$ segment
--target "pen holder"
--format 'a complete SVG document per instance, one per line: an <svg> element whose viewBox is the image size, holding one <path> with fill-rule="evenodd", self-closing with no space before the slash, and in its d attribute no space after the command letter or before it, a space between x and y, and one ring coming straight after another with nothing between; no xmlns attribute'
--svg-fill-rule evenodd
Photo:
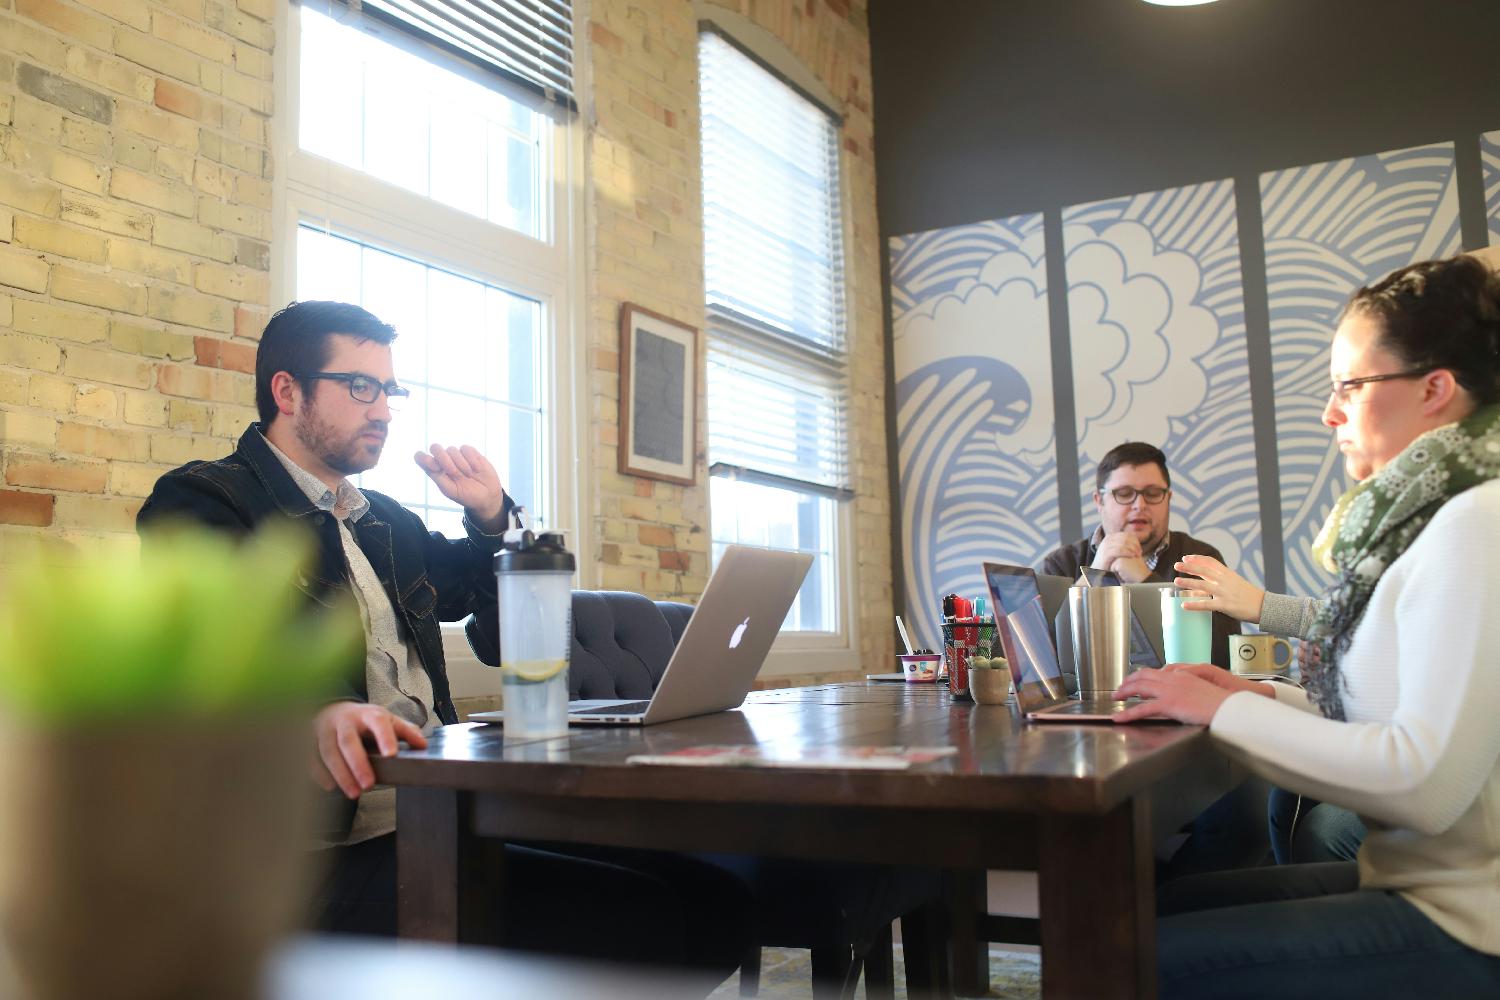
<svg viewBox="0 0 1500 1000"><path fill-rule="evenodd" d="M995 622L992 616L944 620L941 624L943 640L943 653L950 695L957 700L972 700L969 685L969 663L977 657L991 658L995 639Z"/></svg>

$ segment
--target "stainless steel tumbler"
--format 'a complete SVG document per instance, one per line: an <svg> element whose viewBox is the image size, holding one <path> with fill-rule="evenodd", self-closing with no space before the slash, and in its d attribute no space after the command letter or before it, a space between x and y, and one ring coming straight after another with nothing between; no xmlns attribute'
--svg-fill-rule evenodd
<svg viewBox="0 0 1500 1000"><path fill-rule="evenodd" d="M1068 594L1079 694L1084 699L1106 697L1117 689L1130 669L1130 604L1128 590L1119 586L1072 586Z"/></svg>

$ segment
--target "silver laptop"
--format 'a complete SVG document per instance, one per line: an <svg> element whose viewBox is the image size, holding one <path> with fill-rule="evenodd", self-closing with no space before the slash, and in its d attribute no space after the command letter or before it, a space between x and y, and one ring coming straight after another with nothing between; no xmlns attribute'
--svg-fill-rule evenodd
<svg viewBox="0 0 1500 1000"><path fill-rule="evenodd" d="M1033 721L1062 722L1108 721L1137 701L1116 702L1108 699L1080 700L1069 697L1052 639L1053 625L1045 612L1042 595L1037 586L1035 573L1028 568L987 563L982 568L996 610L997 622L1004 615L1005 627L999 628L1011 672L1018 705L1024 717Z"/></svg>
<svg viewBox="0 0 1500 1000"><path fill-rule="evenodd" d="M808 554L729 545L725 550L650 700L577 700L569 703L570 725L648 725L737 708L748 693L780 629L814 558ZM504 711L471 714L470 721L502 722Z"/></svg>

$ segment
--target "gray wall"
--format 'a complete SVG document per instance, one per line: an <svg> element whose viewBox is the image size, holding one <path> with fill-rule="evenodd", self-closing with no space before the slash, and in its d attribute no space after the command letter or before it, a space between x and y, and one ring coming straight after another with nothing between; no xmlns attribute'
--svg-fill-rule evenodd
<svg viewBox="0 0 1500 1000"><path fill-rule="evenodd" d="M1225 0L1195 8L1161 7L1135 0L872 0L870 9L879 208L883 233L897 235L1185 184L1476 135L1500 127L1500 0Z"/></svg>

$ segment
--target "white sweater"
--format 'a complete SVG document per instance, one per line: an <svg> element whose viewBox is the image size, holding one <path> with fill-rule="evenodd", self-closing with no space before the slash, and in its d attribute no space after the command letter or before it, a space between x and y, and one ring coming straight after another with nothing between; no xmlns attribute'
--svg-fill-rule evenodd
<svg viewBox="0 0 1500 1000"><path fill-rule="evenodd" d="M1409 548L1381 577L1342 663L1347 723L1322 718L1300 690L1277 684L1275 700L1242 691L1226 699L1211 723L1212 737L1245 758L1251 768L1281 786L1358 812L1370 829L1358 857L1361 887L1397 890L1455 939L1483 952L1500 955L1500 669L1500 481L1489 481L1450 500Z"/></svg>

